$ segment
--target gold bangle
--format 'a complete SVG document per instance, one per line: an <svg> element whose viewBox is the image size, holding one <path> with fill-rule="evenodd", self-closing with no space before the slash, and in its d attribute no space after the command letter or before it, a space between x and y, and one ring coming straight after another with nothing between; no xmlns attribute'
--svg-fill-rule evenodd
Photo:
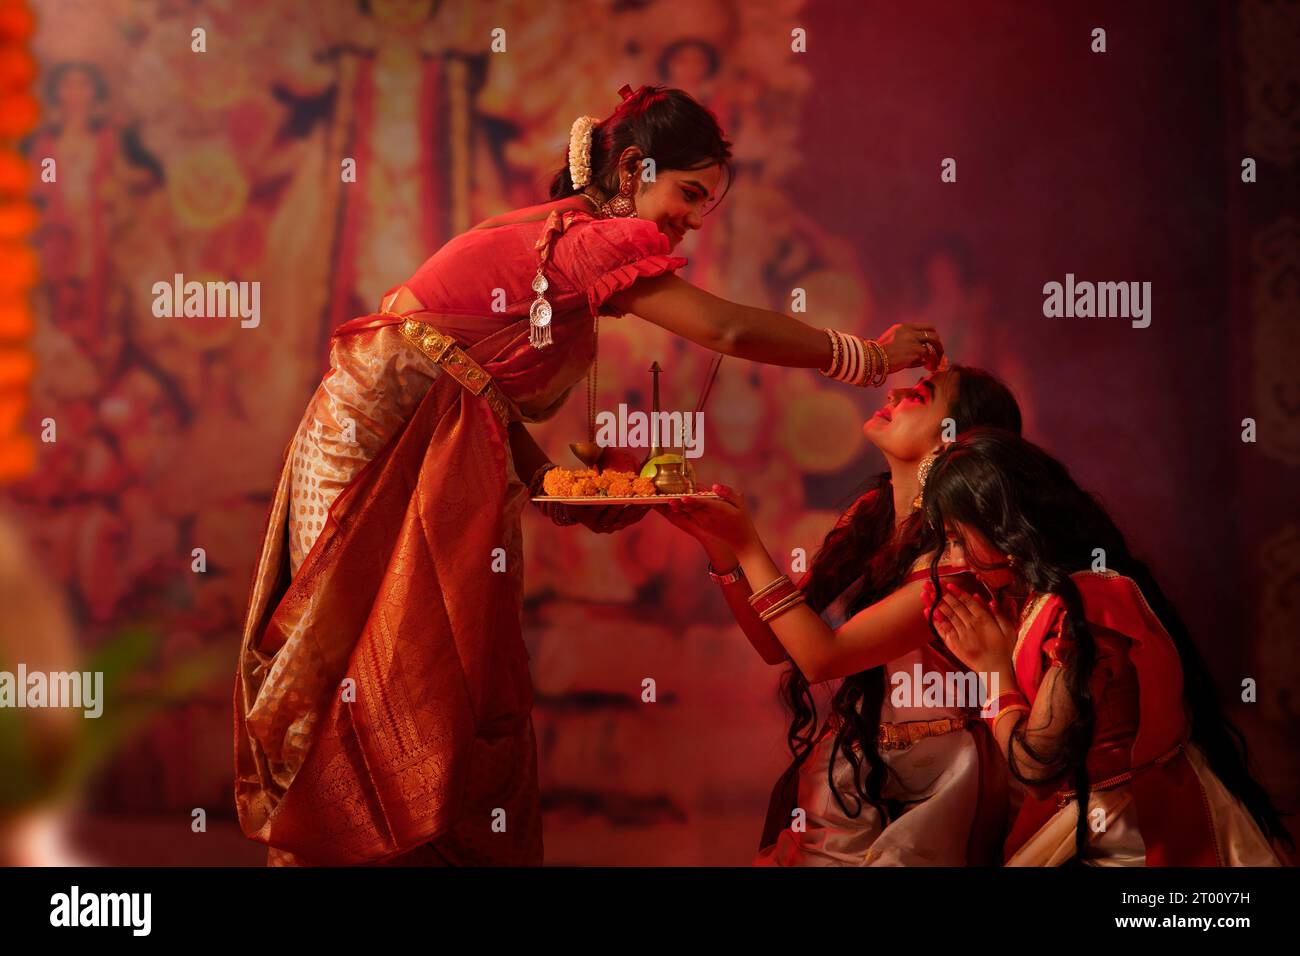
<svg viewBox="0 0 1300 956"><path fill-rule="evenodd" d="M885 384L885 379L889 374L889 357L885 352L885 347L873 338L867 340L867 346L874 358L871 370L871 380L866 383L876 389Z"/></svg>
<svg viewBox="0 0 1300 956"><path fill-rule="evenodd" d="M779 607L783 608L794 603L798 603L807 599L801 590L797 589L781 598L766 610L769 612L774 609Z"/></svg>
<svg viewBox="0 0 1300 956"><path fill-rule="evenodd" d="M785 613L795 607L805 603L806 599L802 592L797 592L760 614L760 620L766 622Z"/></svg>
<svg viewBox="0 0 1300 956"><path fill-rule="evenodd" d="M831 367L819 373L826 377L859 387L883 383L888 367L887 355L878 343L853 334L826 328L826 332L832 343Z"/></svg>
<svg viewBox="0 0 1300 956"><path fill-rule="evenodd" d="M839 336L834 330L827 328L825 330L831 343L832 351L832 358L831 363L828 369L821 373L828 377L833 378L837 376L840 370L841 358L841 348Z"/></svg>
<svg viewBox="0 0 1300 956"><path fill-rule="evenodd" d="M791 583L788 575L782 574L750 595L751 603L785 583Z"/></svg>
<svg viewBox="0 0 1300 956"><path fill-rule="evenodd" d="M1024 704L1010 704L1000 710L990 721L990 728L995 734L998 721L1005 715L1014 711L1022 711L1028 714L1031 708Z"/></svg>

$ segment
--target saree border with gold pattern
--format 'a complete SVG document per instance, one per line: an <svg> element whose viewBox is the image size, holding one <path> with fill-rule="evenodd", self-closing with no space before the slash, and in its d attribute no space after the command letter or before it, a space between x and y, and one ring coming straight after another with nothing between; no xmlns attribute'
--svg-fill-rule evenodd
<svg viewBox="0 0 1300 956"><path fill-rule="evenodd" d="M519 576L488 572L494 548L504 547L512 567L522 566L522 550L504 523L523 487L511 478L507 429L484 398L467 392L451 375L439 375L400 429L334 500L320 534L294 577L289 576L286 538L290 465L286 459L274 497L243 631L235 692L236 804L244 834L314 865L363 864L390 859L437 839L442 855L455 862L508 865L541 863L540 812L531 713L532 689L520 618ZM528 323L523 317L464 349L490 375L502 370L516 393L545 394L546 360L527 355ZM413 317L439 328L439 315L425 310L400 315L376 313L343 324L335 336L361 334ZM549 350L551 363L580 361L589 326L574 321L555 331L573 348ZM345 677L354 680L355 701L338 692ZM288 659L276 652L303 636ZM504 830L493 825L497 809L504 810Z"/></svg>
<svg viewBox="0 0 1300 956"><path fill-rule="evenodd" d="M1245 809L1213 775L1198 748L1188 742L1189 723L1184 709L1182 671L1177 648L1133 580L1112 571L1072 573L1071 577L1081 593L1089 627L1105 629L1127 640L1139 687L1139 720L1128 766L1137 770L1123 785L1090 793L1090 813L1101 808L1109 827L1122 816L1133 819L1140 830L1145 866L1277 865L1277 858ZM1057 794L1042 799L1027 793L1005 846L1007 865L1028 866L1060 865L1075 856L1076 800L1059 805ZM1054 633L1066 608L1060 597L1039 595L1018 634L1013 661L1019 686L1032 703L1043 676L1042 651L1044 642Z"/></svg>

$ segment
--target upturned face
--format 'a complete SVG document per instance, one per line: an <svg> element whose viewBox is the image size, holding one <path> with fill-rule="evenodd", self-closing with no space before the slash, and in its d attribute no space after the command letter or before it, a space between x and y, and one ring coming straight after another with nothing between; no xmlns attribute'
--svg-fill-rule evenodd
<svg viewBox="0 0 1300 956"><path fill-rule="evenodd" d="M918 461L940 445L944 418L948 416L956 386L956 372L940 371L923 378L914 386L889 389L887 401L863 425L864 436L886 455L901 461Z"/></svg>

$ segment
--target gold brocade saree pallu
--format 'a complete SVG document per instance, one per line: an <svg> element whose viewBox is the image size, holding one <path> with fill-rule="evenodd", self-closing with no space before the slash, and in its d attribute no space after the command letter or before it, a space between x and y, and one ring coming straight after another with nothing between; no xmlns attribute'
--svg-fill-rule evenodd
<svg viewBox="0 0 1300 956"><path fill-rule="evenodd" d="M522 486L511 476L507 429L484 395L474 395L448 373L438 378L400 430L342 491L328 512L322 532L290 582L286 541L290 462L286 462L273 503L244 630L235 699L237 809L244 834L310 864L345 865L379 862L432 843L440 857L456 864L540 864L542 849L530 678L520 619L522 556L517 528ZM465 350L519 407L559 402L590 360L580 346L590 332L574 323L572 348L541 356L528 347L526 319L490 334ZM378 313L345 324L335 335L359 334L402 320ZM511 573L492 573L493 551L504 547ZM437 328L440 317L423 311L410 316Z"/></svg>

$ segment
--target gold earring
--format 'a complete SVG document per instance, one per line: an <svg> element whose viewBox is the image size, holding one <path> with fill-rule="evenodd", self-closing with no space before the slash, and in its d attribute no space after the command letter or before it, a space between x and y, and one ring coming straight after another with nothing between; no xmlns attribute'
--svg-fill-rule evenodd
<svg viewBox="0 0 1300 956"><path fill-rule="evenodd" d="M603 212L609 217L633 217L636 213L636 207L632 195L634 188L632 176L621 182L619 192L609 201L601 204Z"/></svg>
<svg viewBox="0 0 1300 956"><path fill-rule="evenodd" d="M631 217L636 215L636 205L631 196L631 185L630 180L620 187L620 191L610 200L593 200L598 207L602 218L623 217Z"/></svg>
<svg viewBox="0 0 1300 956"><path fill-rule="evenodd" d="M922 505L923 490L930 471L937 457L934 453L923 458L918 465L917 477L918 481L918 492L912 503L912 509L920 509Z"/></svg>

